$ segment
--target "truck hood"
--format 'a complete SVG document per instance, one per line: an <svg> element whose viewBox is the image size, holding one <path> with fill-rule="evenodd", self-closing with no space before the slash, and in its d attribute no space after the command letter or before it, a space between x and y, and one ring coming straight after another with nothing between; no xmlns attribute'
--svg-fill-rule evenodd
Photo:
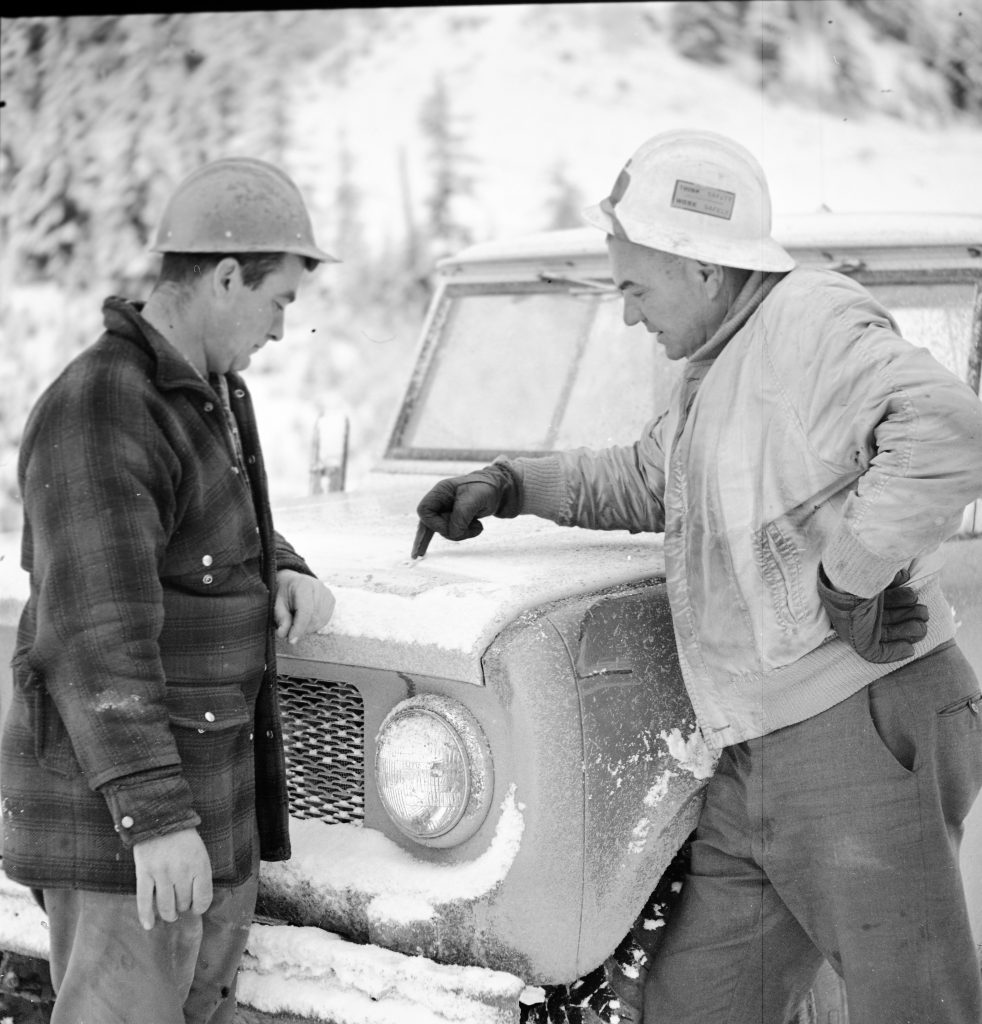
<svg viewBox="0 0 982 1024"><path fill-rule="evenodd" d="M424 559L409 559L417 522L415 507L425 490L417 480L410 488L331 495L294 502L275 510L276 526L333 592L337 603L331 622L319 633L280 650L291 657L435 676L483 684L481 657L498 632L518 616L545 603L665 574L661 536L565 528L528 515L512 520L484 519L484 533L474 539L456 544L435 536Z"/></svg>

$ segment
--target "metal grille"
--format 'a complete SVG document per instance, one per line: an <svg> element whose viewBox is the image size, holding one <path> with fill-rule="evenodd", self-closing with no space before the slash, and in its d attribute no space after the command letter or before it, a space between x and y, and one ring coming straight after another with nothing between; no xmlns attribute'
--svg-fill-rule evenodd
<svg viewBox="0 0 982 1024"><path fill-rule="evenodd" d="M279 675L279 692L283 724L290 794L291 813L298 818L314 818L330 824L363 822L364 812L364 708L360 692L352 684L284 675Z"/></svg>

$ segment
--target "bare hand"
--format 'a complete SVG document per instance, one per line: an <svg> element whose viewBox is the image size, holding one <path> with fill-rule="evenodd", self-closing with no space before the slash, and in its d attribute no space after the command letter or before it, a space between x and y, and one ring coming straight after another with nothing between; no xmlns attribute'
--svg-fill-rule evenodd
<svg viewBox="0 0 982 1024"><path fill-rule="evenodd" d="M211 904L213 895L211 863L206 848L196 829L191 828L139 842L133 845L137 888L136 895L138 916L143 927L148 930L153 928L155 921L154 900L156 896L156 912L163 921L174 922L179 914L191 908L195 914L203 914Z"/></svg>
<svg viewBox="0 0 982 1024"><path fill-rule="evenodd" d="M284 569L277 572L277 591L274 606L277 637L287 638L289 643L294 644L305 634L318 631L329 622L335 608L335 599L332 593L320 580L294 570Z"/></svg>

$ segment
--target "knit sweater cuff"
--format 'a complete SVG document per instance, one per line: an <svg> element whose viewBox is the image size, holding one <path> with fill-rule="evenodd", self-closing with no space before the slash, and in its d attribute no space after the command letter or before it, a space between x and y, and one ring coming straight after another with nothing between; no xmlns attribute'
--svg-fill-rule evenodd
<svg viewBox="0 0 982 1024"><path fill-rule="evenodd" d="M831 538L823 554L822 564L829 580L838 589L863 598L873 597L888 586L902 566L896 557L887 559L871 551L857 539L848 526L842 525Z"/></svg>
<svg viewBox="0 0 982 1024"><path fill-rule="evenodd" d="M534 515L556 522L563 522L568 516L568 493L560 459L554 455L535 458L519 458L509 461L509 466L520 481L521 495L520 513Z"/></svg>

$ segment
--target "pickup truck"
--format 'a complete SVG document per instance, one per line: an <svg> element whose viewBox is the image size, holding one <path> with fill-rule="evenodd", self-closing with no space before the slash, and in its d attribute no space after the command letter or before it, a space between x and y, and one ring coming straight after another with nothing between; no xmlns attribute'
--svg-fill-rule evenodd
<svg viewBox="0 0 982 1024"><path fill-rule="evenodd" d="M574 229L476 245L439 263L416 358L381 459L358 491L335 490L344 472L315 460L311 495L274 510L275 522L337 596L336 614L326 630L279 652L279 691L287 732L294 856L287 863L263 865L260 904L238 984L243 1021L322 1021L339 1024L620 1020L618 993L637 988L684 875L686 841L695 827L714 758L701 737L681 679L665 592L661 536L564 529L539 519L487 520L480 540L456 546L435 537L425 558L410 559L418 500L433 483L496 458L628 443L667 400L679 371L648 338L624 327L600 232ZM979 390L982 216L840 215L824 212L776 222L775 235L799 262L850 274L880 296L906 335ZM0 938L7 991L44 1004L43 971L32 973L47 952L43 916L25 889L0 879ZM949 595L969 657L982 675L982 599L962 569L980 556L982 508L966 508ZM826 970L794 1020L848 1019L841 987ZM11 575L0 595L0 657L6 664L25 583Z"/></svg>

